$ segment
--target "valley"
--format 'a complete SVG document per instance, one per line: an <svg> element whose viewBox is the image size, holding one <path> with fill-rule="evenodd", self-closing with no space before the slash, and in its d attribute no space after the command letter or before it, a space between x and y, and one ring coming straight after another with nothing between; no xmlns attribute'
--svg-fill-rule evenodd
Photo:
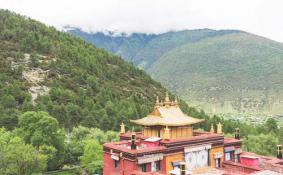
<svg viewBox="0 0 283 175"><path fill-rule="evenodd" d="M189 104L210 114L225 115L231 114L245 116L266 116L261 118L265 118L269 116L282 116L283 112L283 70L281 69L283 65L283 44L266 38L242 31L236 30L216 30L206 29L175 31L159 34L155 34L149 35L141 33L125 34L101 33L87 33L77 28L65 29L73 35L78 36L91 43L97 46L105 49L121 57L147 72L156 80L160 82L166 87L177 94Z"/></svg>

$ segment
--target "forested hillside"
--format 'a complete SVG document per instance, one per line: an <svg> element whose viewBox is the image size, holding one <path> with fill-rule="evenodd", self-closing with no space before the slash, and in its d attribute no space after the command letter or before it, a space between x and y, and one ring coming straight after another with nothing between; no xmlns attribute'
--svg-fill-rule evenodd
<svg viewBox="0 0 283 175"><path fill-rule="evenodd" d="M164 96L166 89L154 81L145 73L122 60L121 58L108 53L89 44L80 39L58 31L41 23L8 11L0 10L0 156L0 175L20 175L41 174L48 171L56 170L65 171L65 175L86 174L100 174L102 169L102 144L106 142L117 141L119 126L122 121L126 124L128 130L132 128L128 123L129 119L141 117L149 112L155 100L155 95ZM216 116L210 117L202 111L198 112L195 108L190 108L181 100L181 106L184 112L194 117L203 118L207 121L196 127L209 131L211 124L223 123L223 133L233 137L234 128L239 127L244 143L243 150L254 151L259 154L274 156L276 145L283 142L283 127L279 128L275 120L271 118L263 125L252 126L248 124L224 119Z"/></svg>
<svg viewBox="0 0 283 175"><path fill-rule="evenodd" d="M81 174L81 172L100 173L102 166L102 143L117 140L119 134L110 130L118 131L122 121L126 124L127 130L133 127L129 125L128 120L142 117L148 114L154 103L157 95L164 97L166 90L160 84L153 80L143 71L136 68L122 59L66 33L60 32L39 22L6 10L0 10L0 148L0 174L7 175L12 174L27 175L65 168L75 174ZM181 105L185 112L197 117L209 117L193 109L188 107L182 100Z"/></svg>
<svg viewBox="0 0 283 175"><path fill-rule="evenodd" d="M166 90L158 83L154 81L143 71L136 68L119 57L115 56L93 46L78 38L73 37L68 34L59 31L31 19L13 13L8 11L0 10L0 64L0 126L4 126L9 129L11 129L17 126L17 116L26 111L46 111L57 119L62 127L70 129L80 124L90 127L98 127L108 131L108 129L117 130L122 121L127 122L129 118L138 118L144 116L149 110L155 99L156 95L163 96Z"/></svg>
<svg viewBox="0 0 283 175"><path fill-rule="evenodd" d="M190 104L211 113L247 113L259 115L283 115L282 89L282 78L283 72L281 68L283 65L283 44L265 38L241 31L233 30L218 30L202 29L200 30L189 30L172 32L156 35L146 42L140 42L144 44L138 47L134 55L126 59L131 61L137 66L142 68L147 72L155 79L159 81L166 87L175 92ZM111 38L111 44L116 43L116 35L108 35L97 37L97 34L89 34L76 29L68 32L79 36L91 42L116 54L120 54L126 57L129 49L125 49L129 45L136 47L135 43L130 44L132 36L124 36L119 38L127 41L127 45L121 44L110 50L99 43L110 41L104 37Z"/></svg>

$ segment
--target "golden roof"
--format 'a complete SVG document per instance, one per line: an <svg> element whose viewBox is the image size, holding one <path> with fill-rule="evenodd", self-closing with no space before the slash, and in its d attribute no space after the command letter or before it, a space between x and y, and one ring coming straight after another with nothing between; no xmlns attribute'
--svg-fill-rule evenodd
<svg viewBox="0 0 283 175"><path fill-rule="evenodd" d="M139 119L135 120L131 120L131 122L139 125L148 126L154 126L158 125L165 126L182 126L195 124L204 121L203 119L198 119L188 116L187 115L183 113L178 104L177 99L173 102L168 103L168 97L166 94L166 99L167 103L164 105L156 104L155 107L154 111L151 113L146 117Z"/></svg>

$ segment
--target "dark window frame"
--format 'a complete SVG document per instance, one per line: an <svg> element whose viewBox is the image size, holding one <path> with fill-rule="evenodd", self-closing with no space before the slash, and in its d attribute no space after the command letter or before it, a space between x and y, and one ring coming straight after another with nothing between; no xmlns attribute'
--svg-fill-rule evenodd
<svg viewBox="0 0 283 175"><path fill-rule="evenodd" d="M160 160L155 162L156 168L157 173L158 172L161 171L161 161Z"/></svg>
<svg viewBox="0 0 283 175"><path fill-rule="evenodd" d="M118 160L114 160L114 167L117 169L119 166L119 161Z"/></svg>
<svg viewBox="0 0 283 175"><path fill-rule="evenodd" d="M147 172L147 164L145 163L143 164L141 164L141 168L142 172Z"/></svg>

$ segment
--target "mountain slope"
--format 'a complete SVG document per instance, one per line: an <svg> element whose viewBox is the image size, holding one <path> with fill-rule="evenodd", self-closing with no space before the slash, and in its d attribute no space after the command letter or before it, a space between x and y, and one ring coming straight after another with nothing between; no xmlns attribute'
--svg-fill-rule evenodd
<svg viewBox="0 0 283 175"><path fill-rule="evenodd" d="M283 114L282 88L283 78L281 68L283 65L283 44L265 38L241 31L233 30L218 30L203 29L199 30L190 30L175 32L170 32L157 35L145 44L135 55L131 60L135 65L144 69L157 80L171 90L174 91L192 105L197 106L208 112L215 113L248 113Z"/></svg>
<svg viewBox="0 0 283 175"><path fill-rule="evenodd" d="M122 121L126 122L130 119L142 117L147 114L155 101L155 95L164 96L166 89L152 79L143 71L135 68L130 64L120 58L70 35L56 30L52 27L48 27L41 23L5 10L0 10L0 119L0 125L10 129L17 125L18 115L25 111L36 110L41 110L49 112L52 116L56 117L62 126L69 129L80 124L91 127L98 127L104 130L117 130ZM182 103L183 110L194 112L194 114L199 114L191 108Z"/></svg>
<svg viewBox="0 0 283 175"><path fill-rule="evenodd" d="M257 36L246 33L225 35L220 37L208 38L192 44L187 44L172 50L168 52L156 61L148 71L155 78L160 81L167 87L174 90L195 105L199 105L210 112L221 112L225 113L230 112L247 112L277 114L282 114L282 110L283 104L281 95L283 91L283 72L282 68L283 64L283 45Z"/></svg>
<svg viewBox="0 0 283 175"><path fill-rule="evenodd" d="M69 33L73 35L77 36L85 40L86 41L94 44L101 48L105 49L110 52L120 56L128 61L132 62L135 56L147 43L148 42L157 36L153 34L149 35L145 34L133 33L130 37L125 34L115 35L114 33L108 32L107 34L101 33L103 32L91 33L84 32L78 28L66 27L65 26L65 30Z"/></svg>
<svg viewBox="0 0 283 175"><path fill-rule="evenodd" d="M204 38L209 37L219 36L231 33L236 33L241 32L236 30L222 30L218 31L209 29L187 30L176 32L169 32L157 35L153 34L134 33L130 35L122 34L118 35L114 33L109 32L105 34L100 32L94 33L88 33L81 30L82 29L66 27L67 32L73 35L80 37L86 41L117 55L121 55L125 60L132 62L137 66L141 68L146 70L159 58L165 53L170 50L187 43L196 42Z"/></svg>
<svg viewBox="0 0 283 175"><path fill-rule="evenodd" d="M199 30L188 30L176 32L169 32L162 34L159 35L148 42L146 46L139 51L132 60L134 64L146 70L150 68L154 62L160 58L163 55L170 50L178 47L183 45L184 44L197 42L202 39L209 37L212 37L224 35L230 33L235 33L239 31L229 30L218 31L207 29L201 29Z"/></svg>

